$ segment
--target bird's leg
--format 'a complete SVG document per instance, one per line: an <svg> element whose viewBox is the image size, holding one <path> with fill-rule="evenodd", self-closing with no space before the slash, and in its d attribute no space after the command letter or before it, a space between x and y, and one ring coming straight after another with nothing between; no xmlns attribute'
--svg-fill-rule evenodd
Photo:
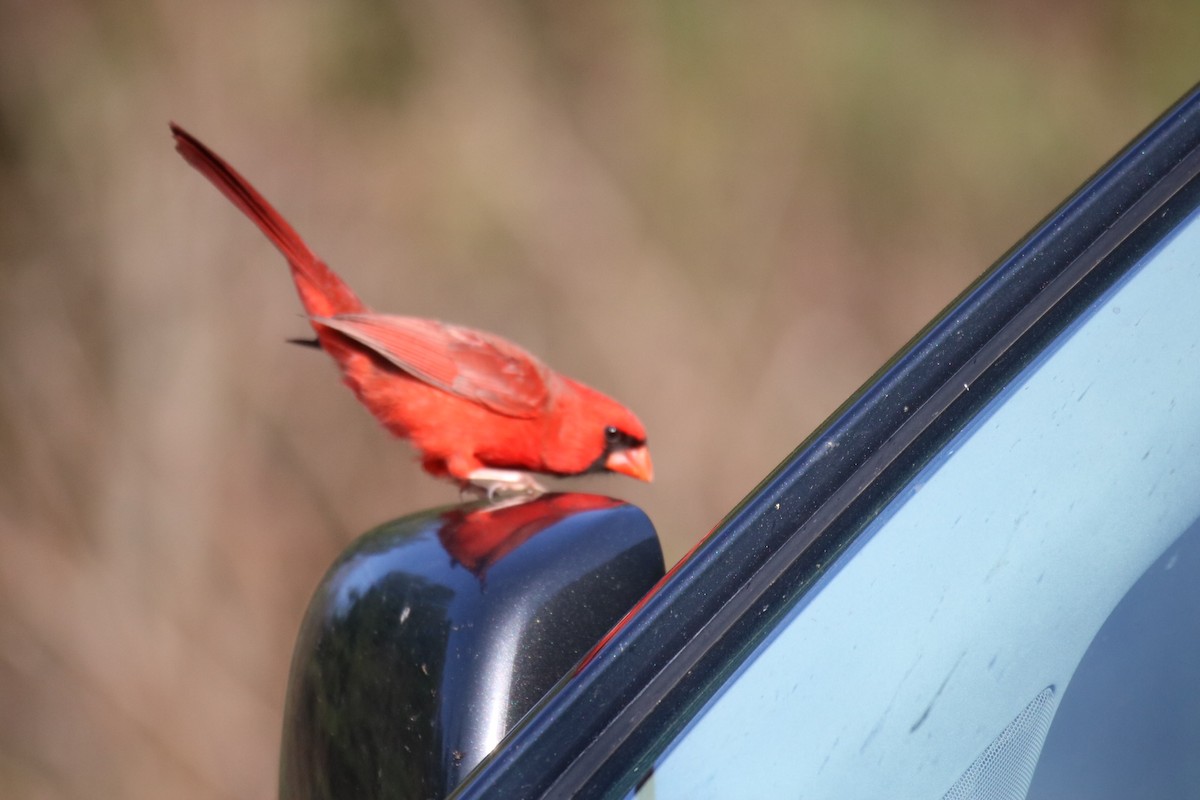
<svg viewBox="0 0 1200 800"><path fill-rule="evenodd" d="M491 501L501 498L522 495L538 496L547 490L528 473L518 471L487 468L478 468L467 475L468 485L467 489L477 491Z"/></svg>

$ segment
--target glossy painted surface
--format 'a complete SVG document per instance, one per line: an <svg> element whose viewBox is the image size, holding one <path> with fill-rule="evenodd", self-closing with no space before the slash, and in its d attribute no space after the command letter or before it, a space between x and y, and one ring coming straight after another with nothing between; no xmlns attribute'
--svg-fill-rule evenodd
<svg viewBox="0 0 1200 800"><path fill-rule="evenodd" d="M651 522L638 508L608 498L577 494L552 494L518 505L488 507L477 504L415 514L384 525L358 539L332 567L317 590L302 625L293 660L283 734L280 793L285 798L440 797L447 793L663 574L662 553Z"/></svg>

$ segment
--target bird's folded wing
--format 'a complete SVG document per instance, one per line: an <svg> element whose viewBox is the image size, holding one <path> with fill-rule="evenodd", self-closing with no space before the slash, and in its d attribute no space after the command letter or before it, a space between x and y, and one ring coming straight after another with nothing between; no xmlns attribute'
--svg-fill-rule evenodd
<svg viewBox="0 0 1200 800"><path fill-rule="evenodd" d="M422 381L511 417L530 418L543 411L549 394L549 383L552 373L533 355L501 337L433 320L384 314L364 313L312 318L314 322L337 331L372 350L396 366Z"/></svg>

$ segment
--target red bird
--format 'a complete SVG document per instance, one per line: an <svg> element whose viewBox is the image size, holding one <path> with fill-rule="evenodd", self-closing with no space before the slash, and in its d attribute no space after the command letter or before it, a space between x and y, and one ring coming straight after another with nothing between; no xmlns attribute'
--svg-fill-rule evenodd
<svg viewBox="0 0 1200 800"><path fill-rule="evenodd" d="M426 472L495 494L544 491L528 472L565 476L601 471L619 472L649 482L654 473L642 424L627 408L593 389L552 370L528 352L499 336L437 321L372 312L338 276L310 250L297 233L263 197L226 162L183 129L171 123L177 151L252 220L287 258L297 290L316 334L316 343L339 364L344 380L370 412L391 432L414 443Z"/></svg>

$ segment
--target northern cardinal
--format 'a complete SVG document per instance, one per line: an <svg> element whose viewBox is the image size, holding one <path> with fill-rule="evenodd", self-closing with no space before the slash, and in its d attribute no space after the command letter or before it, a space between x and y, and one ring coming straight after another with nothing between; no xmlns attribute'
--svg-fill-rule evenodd
<svg viewBox="0 0 1200 800"><path fill-rule="evenodd" d="M251 219L286 257L298 292L316 335L315 343L338 363L345 382L373 415L391 432L414 443L426 472L484 490L490 495L544 492L529 472L565 476L609 470L650 482L654 473L643 426L630 410L599 392L552 370L531 354L499 336L433 320L377 313L370 310L338 276L316 256L277 211L226 162L175 123L170 124L178 152Z"/></svg>

